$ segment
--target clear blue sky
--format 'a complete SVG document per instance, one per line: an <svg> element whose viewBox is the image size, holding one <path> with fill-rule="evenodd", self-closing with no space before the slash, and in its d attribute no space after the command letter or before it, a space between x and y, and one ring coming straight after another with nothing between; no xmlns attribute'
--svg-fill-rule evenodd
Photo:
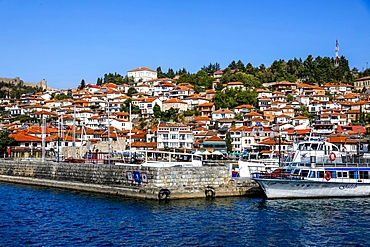
<svg viewBox="0 0 370 247"><path fill-rule="evenodd" d="M196 72L204 65L218 62L223 69L233 60L242 60L244 64L251 63L254 67L263 64L269 67L274 60L299 58L306 59L307 55L335 57L335 39L340 41L340 54L348 58L351 68L355 67L361 70L366 69L366 62L370 62L370 0L312 0L308 1L286 0L280 1L272 0L198 1L192 0L167 1L81 0L0 0L1 19L0 24L0 48L1 54L0 77L13 78L17 76L27 82L38 82L43 79L47 80L49 86L57 88L77 87L83 78L86 83L96 83L96 79L107 73L118 73L125 76L128 70L139 67L148 67L155 70L159 65L165 73L170 68L176 70L184 68L191 72Z"/></svg>

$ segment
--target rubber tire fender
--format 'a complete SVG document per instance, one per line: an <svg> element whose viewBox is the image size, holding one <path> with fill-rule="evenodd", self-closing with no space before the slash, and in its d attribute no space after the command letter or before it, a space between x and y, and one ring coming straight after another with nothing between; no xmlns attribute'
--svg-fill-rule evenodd
<svg viewBox="0 0 370 247"><path fill-rule="evenodd" d="M161 189L158 194L158 198L160 201L165 200L169 200L170 198L171 193L170 190L166 189Z"/></svg>
<svg viewBox="0 0 370 247"><path fill-rule="evenodd" d="M212 187L208 186L207 188L206 186L205 193L206 198L215 198L216 192L215 194L215 189Z"/></svg>

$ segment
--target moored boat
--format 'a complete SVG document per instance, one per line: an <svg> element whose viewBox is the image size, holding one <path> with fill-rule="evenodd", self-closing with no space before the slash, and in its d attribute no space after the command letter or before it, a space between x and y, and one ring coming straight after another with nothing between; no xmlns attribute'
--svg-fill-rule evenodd
<svg viewBox="0 0 370 247"><path fill-rule="evenodd" d="M279 167L279 159L277 156L278 154L271 151L268 152L264 151L266 152L256 153L249 153L245 155L242 155L238 161L238 169L239 177L244 178L249 178L251 177L251 173L262 172L270 172L274 170Z"/></svg>
<svg viewBox="0 0 370 247"><path fill-rule="evenodd" d="M297 151L294 154L293 162L288 163L283 167L277 169L270 173L252 173L252 179L256 181L269 199L280 198L310 198L333 197L351 197L370 196L370 160L362 156L354 154L350 155L346 153L340 152L337 146L331 143L320 141L299 143Z"/></svg>

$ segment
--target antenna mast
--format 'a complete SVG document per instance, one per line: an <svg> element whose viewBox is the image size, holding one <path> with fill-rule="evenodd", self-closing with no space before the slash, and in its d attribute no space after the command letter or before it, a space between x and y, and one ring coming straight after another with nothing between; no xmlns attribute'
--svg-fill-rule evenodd
<svg viewBox="0 0 370 247"><path fill-rule="evenodd" d="M335 67L338 67L339 65L339 42L340 41L336 40L335 56L335 60L334 63Z"/></svg>

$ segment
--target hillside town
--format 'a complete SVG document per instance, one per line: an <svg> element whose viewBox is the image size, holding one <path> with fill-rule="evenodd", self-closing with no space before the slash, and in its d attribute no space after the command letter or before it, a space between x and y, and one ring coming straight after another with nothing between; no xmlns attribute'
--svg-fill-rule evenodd
<svg viewBox="0 0 370 247"><path fill-rule="evenodd" d="M197 93L191 83L177 83L175 78L158 78L156 70L140 66L127 72L128 77L133 78L132 82L119 85L112 83L98 85L90 84L74 89L51 89L46 86L46 81L43 81L45 89L41 92L23 94L18 100L3 96L0 107L6 115L1 120L2 129L8 130L9 135L14 141L2 156L15 159L39 158L43 155L51 159L83 158L90 153L110 153L114 156L128 150L159 150L194 153L199 152L222 154L222 158L236 158L245 153L261 152L280 153L288 149L295 143L313 137L326 139L346 151L356 153L364 153L368 151L367 126L358 121L370 112L369 92L359 92L370 85L370 76L356 79L353 85L345 83L325 83L320 86L297 82L279 81L265 84L260 88L253 88L257 96L256 105L244 104L231 108L216 108L213 98L223 70L218 70L209 75L214 79L212 88ZM177 121L165 121L155 114L158 109L162 112L176 109ZM248 90L242 82L231 81L222 85L223 90L231 89ZM71 95L71 98L56 100L55 95ZM27 120L9 121L20 116L28 116ZM182 114L190 110L198 114Z"/></svg>

